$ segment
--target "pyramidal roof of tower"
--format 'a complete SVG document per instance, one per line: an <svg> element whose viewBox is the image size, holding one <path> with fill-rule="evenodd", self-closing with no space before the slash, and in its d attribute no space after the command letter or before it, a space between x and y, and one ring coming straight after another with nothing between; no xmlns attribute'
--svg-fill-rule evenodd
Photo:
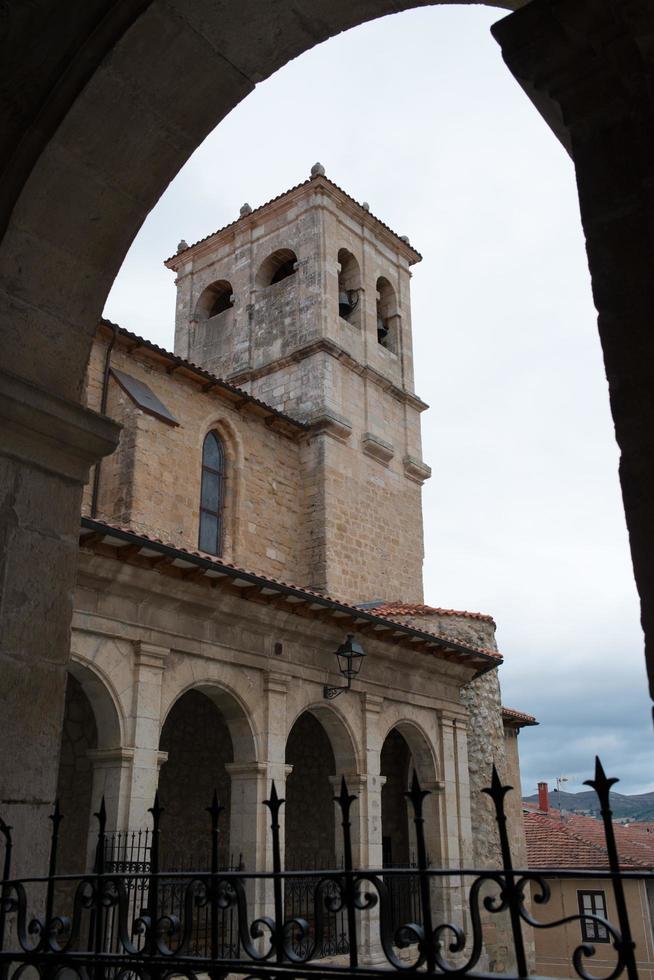
<svg viewBox="0 0 654 980"><path fill-rule="evenodd" d="M285 191L256 208L241 214L238 218L190 245L185 245L176 253L165 260L163 264L170 268L180 257L237 225L241 222L249 221L255 216L259 217L267 209L303 188L310 186L321 186L342 196L350 205L354 205L366 218L393 237L407 256L411 265L422 261L422 256L410 243L406 236L401 236L335 183L326 177L320 165L316 165L312 170L312 175L306 180ZM313 173L319 166L321 171Z"/></svg>

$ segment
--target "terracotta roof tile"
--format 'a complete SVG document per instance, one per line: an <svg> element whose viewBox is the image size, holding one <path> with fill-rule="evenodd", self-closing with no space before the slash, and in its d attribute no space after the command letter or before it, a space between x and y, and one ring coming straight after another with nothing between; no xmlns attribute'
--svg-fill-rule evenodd
<svg viewBox="0 0 654 980"><path fill-rule="evenodd" d="M386 601L377 606L368 608L373 608L382 615L390 614L408 616L428 616L432 615L462 617L487 622L495 625L493 617L483 613L441 608L417 603L406 603L399 601Z"/></svg>
<svg viewBox="0 0 654 980"><path fill-rule="evenodd" d="M128 338L133 341L140 347L153 351L167 360L200 376L204 381L215 384L215 386L236 395L250 403L258 406L271 415L275 416L294 428L305 431L309 428L307 424L289 416L252 395L243 389L231 384L223 379L214 375L192 362L175 354L147 339L142 337L103 317L100 321L100 325L116 330L121 337Z"/></svg>
<svg viewBox="0 0 654 980"><path fill-rule="evenodd" d="M422 261L421 254L385 223L369 211L365 211L360 203L334 182L324 175L317 175L309 178L282 192L251 211L247 214L239 216L238 218L181 250L164 261L165 265L176 260L179 256L231 228L243 220L248 220L266 208L299 189L321 180L338 191L402 243L403 247L410 249L416 256L415 261Z"/></svg>
<svg viewBox="0 0 654 980"><path fill-rule="evenodd" d="M456 652L457 648L464 654L480 654L485 660L492 659L499 666L504 660L499 652L463 642L457 639L445 637L422 628L413 627L406 623L378 613L374 610L362 610L358 607L325 594L283 581L237 565L203 552L188 549L123 525L114 524L104 521L82 517L82 526L91 532L106 528L108 534L114 531L142 539L145 545L149 542L160 544L170 551L177 552L182 559L184 555L199 558L219 568L228 568L261 581L291 590L299 596L316 597L333 604L351 613L353 618L361 617L367 613L379 621L407 629L416 637L420 636L433 641L441 648L449 648ZM380 632L380 639L385 635Z"/></svg>
<svg viewBox="0 0 654 980"><path fill-rule="evenodd" d="M535 717L525 713L503 706L501 709L502 718L508 722L514 722L519 725L530 726L534 726L539 724Z"/></svg>
<svg viewBox="0 0 654 980"><path fill-rule="evenodd" d="M538 812L523 812L529 868L593 869L609 867L602 822L597 819L574 814L566 815L565 820ZM633 839L627 828L613 824L620 860L620 866L624 869L654 868L654 841L641 842Z"/></svg>

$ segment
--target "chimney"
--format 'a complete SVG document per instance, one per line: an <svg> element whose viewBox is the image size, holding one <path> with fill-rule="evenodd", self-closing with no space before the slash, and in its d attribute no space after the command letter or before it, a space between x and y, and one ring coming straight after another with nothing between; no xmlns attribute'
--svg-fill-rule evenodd
<svg viewBox="0 0 654 980"><path fill-rule="evenodd" d="M549 813L549 803L548 786L547 782L538 782L538 794L539 810L545 813Z"/></svg>

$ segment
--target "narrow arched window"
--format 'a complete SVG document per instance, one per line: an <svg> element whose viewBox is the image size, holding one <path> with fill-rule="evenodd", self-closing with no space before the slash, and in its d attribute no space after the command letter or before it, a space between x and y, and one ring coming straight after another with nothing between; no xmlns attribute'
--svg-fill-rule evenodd
<svg viewBox="0 0 654 980"><path fill-rule="evenodd" d="M225 482L225 455L223 443L216 432L212 431L206 435L203 446L200 515L199 548L205 552L219 556L222 552Z"/></svg>

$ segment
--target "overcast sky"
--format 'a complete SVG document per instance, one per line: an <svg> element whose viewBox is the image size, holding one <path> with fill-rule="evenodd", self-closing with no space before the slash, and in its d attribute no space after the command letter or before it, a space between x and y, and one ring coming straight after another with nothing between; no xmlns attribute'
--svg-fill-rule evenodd
<svg viewBox="0 0 654 980"><path fill-rule="evenodd" d="M255 207L307 177L312 163L321 161L332 179L415 245L425 258L413 271L412 298L417 393L432 406L423 416L424 457L434 472L424 491L426 553L424 598L431 604L493 613L505 663L500 672L504 704L535 714L542 724L520 735L523 793L534 792L537 780L568 776L570 791L591 775L597 751L611 774L621 776L618 792L654 790L652 743L638 607L617 476L618 453L614 438L571 161L505 68L488 28L502 13L485 7L434 7L386 17L321 44L261 84L199 148L148 218L128 255L107 303L106 316L172 350L175 299L172 274L161 265L182 237L191 243L236 218L245 200Z"/></svg>

